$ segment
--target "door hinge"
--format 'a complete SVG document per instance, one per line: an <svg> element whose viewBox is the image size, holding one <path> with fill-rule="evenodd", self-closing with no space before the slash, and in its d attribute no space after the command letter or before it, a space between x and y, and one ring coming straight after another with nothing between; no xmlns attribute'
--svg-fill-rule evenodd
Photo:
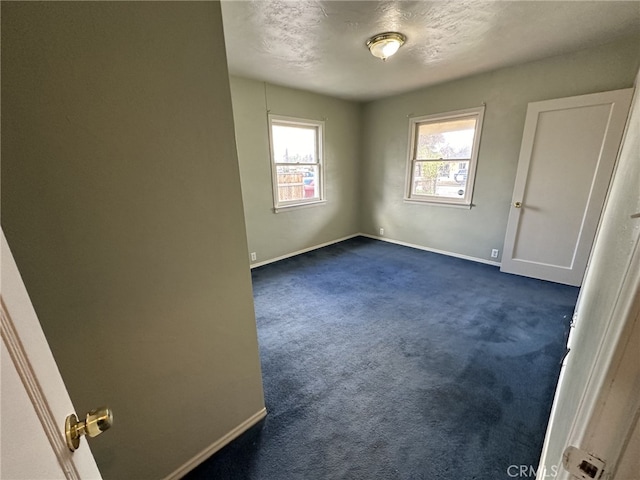
<svg viewBox="0 0 640 480"><path fill-rule="evenodd" d="M568 446L563 453L563 467L575 478L582 480L602 480L604 472L605 462L591 454L574 446Z"/></svg>

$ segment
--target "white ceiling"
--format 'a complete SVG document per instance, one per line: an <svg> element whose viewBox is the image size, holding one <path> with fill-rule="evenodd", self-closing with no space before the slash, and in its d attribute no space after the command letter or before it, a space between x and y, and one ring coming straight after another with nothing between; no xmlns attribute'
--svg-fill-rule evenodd
<svg viewBox="0 0 640 480"><path fill-rule="evenodd" d="M480 1L476 0L430 1L326 1L238 0L222 2L223 22L230 73L273 83L355 100L370 100L507 66L535 60L606 43L622 36L640 32L640 2L594 1ZM364 43L369 37L385 31L399 31L407 36L407 42L395 56L384 62L370 55Z"/></svg>

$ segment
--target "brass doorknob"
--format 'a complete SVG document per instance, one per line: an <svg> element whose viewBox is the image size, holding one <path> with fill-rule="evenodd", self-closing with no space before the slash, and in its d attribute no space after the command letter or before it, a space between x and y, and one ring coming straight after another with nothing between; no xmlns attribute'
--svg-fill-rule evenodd
<svg viewBox="0 0 640 480"><path fill-rule="evenodd" d="M520 208L522 207L522 203L518 201L519 202L515 202L514 205L515 208Z"/></svg>
<svg viewBox="0 0 640 480"><path fill-rule="evenodd" d="M65 423L65 435L68 448L72 451L78 449L81 436L86 435L90 437L95 437L112 426L113 422L113 415L110 409L106 407L102 407L91 411L86 414L85 420L79 421L75 414L72 414L67 417Z"/></svg>

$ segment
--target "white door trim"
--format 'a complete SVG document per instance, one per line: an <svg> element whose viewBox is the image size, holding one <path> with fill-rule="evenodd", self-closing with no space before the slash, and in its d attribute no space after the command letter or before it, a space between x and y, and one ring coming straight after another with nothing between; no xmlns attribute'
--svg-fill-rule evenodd
<svg viewBox="0 0 640 480"><path fill-rule="evenodd" d="M633 256L629 264L622 287L618 293L615 306L606 320L607 328L595 356L595 360L586 385L578 401L578 407L567 437L567 445L583 446L596 420L598 411L611 383L611 374L616 370L624 350L625 339L634 327L640 311L640 243L636 243ZM617 443L609 446L610 451L618 451L616 458L602 458L606 462L605 471L609 473L611 468L615 469L617 461L628 439L626 435L611 435L608 441ZM610 415L623 415L630 410L635 412L640 406L640 398L628 398L627 408L622 408L610 413ZM559 469L557 480L569 480L571 475L563 469ZM544 459L548 452L544 448L542 454L541 465L544 465ZM593 451L592 455L599 456L605 453ZM555 459L556 465L561 465L561 459ZM634 426L629 418L629 427ZM550 426L553 421L553 413L550 420ZM640 373L639 365L636 372Z"/></svg>

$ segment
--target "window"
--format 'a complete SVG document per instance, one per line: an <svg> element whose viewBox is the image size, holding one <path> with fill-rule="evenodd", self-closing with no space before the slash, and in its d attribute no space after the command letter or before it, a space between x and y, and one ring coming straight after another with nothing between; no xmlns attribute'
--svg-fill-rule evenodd
<svg viewBox="0 0 640 480"><path fill-rule="evenodd" d="M480 135L484 111L484 107L476 108L441 114L425 116L411 119L410 126L410 138L409 159L407 171L407 191L405 200L454 205L470 206L472 197Z"/></svg>
<svg viewBox="0 0 640 480"><path fill-rule="evenodd" d="M273 179L273 191L275 212L279 209L317 203L324 202L323 167L322 155L323 151L323 134L324 122L269 115L269 122Z"/></svg>

